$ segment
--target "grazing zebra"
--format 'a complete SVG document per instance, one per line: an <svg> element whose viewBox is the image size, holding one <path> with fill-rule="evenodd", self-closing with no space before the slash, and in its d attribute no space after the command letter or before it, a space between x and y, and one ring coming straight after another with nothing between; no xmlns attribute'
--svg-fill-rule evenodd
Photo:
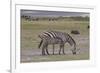
<svg viewBox="0 0 100 73"><path fill-rule="evenodd" d="M42 44L43 44L42 51L43 53L44 49L43 48L46 48L46 52L48 53L48 49L47 48L49 44L53 44L53 55L54 53L54 45L56 44L60 44L60 48L59 53L60 54L62 48L63 50L63 54L65 54L64 51L64 46L66 42L67 44L67 42L72 46L74 46L73 50L72 48L72 53L75 54L76 54L76 43L72 37L67 33L55 31L48 31L44 32L41 36L38 36L42 39L39 45L39 49ZM46 45L46 47L43 46Z"/></svg>
<svg viewBox="0 0 100 73"><path fill-rule="evenodd" d="M49 45L51 45L49 44L53 45L53 55L54 53L54 45L56 44L60 44L60 48L63 48L63 50L64 50L63 45L63 43L62 39L58 37L56 38L52 38L49 36L43 35L39 35L39 36L41 39L41 41L38 47L40 48L41 46L41 44L43 44L42 47L42 55L45 55L45 49L47 53L49 56L48 48L47 50L48 46ZM64 52L64 51L63 51L63 52Z"/></svg>

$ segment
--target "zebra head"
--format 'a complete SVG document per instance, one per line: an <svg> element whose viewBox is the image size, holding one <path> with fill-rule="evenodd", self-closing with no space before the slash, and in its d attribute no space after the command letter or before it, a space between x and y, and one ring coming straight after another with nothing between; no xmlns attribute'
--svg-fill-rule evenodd
<svg viewBox="0 0 100 73"><path fill-rule="evenodd" d="M68 34L67 35L67 41L72 47L73 45L73 49L71 49L73 55L75 55L77 51L76 48L76 43L74 39Z"/></svg>
<svg viewBox="0 0 100 73"><path fill-rule="evenodd" d="M80 49L71 49L73 55L77 54L77 51L79 54L80 50Z"/></svg>
<svg viewBox="0 0 100 73"><path fill-rule="evenodd" d="M73 55L75 55L76 54L76 50L74 49L71 50Z"/></svg>

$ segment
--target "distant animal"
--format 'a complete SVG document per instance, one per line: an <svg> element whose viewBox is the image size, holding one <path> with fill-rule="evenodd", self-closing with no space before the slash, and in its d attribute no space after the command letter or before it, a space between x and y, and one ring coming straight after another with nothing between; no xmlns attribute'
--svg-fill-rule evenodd
<svg viewBox="0 0 100 73"><path fill-rule="evenodd" d="M72 37L67 33L56 31L47 31L45 32L44 32L40 35L39 36L41 39L41 41L38 47L40 48L42 44L43 45L42 48L42 55L45 55L45 49L48 55L49 54L48 49L48 45L51 44L53 45L53 55L54 53L54 46L55 44L59 44L60 45L59 54L61 53L61 49L63 49L63 54L65 54L64 49L64 48L65 43L69 42L68 43L75 48L72 49L72 53L75 54L76 54L76 43Z"/></svg>
<svg viewBox="0 0 100 73"><path fill-rule="evenodd" d="M90 27L88 24L87 28L89 29Z"/></svg>
<svg viewBox="0 0 100 73"><path fill-rule="evenodd" d="M76 35L81 33L77 30L73 30L72 29L71 34L76 34Z"/></svg>

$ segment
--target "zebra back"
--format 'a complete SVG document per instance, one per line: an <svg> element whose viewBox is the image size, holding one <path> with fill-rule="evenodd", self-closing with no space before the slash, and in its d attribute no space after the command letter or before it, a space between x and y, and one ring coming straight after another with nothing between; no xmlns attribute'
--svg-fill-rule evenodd
<svg viewBox="0 0 100 73"><path fill-rule="evenodd" d="M42 42L41 40L39 47L43 42L44 40L44 42L46 45L51 44L64 44L68 42L72 47L74 44L74 49L72 49L72 53L75 54L76 54L76 42L75 41L68 33L55 31L45 31L47 32L43 32L41 36L40 34L39 36L42 40Z"/></svg>
<svg viewBox="0 0 100 73"><path fill-rule="evenodd" d="M41 33L43 34L38 36L43 40L39 43L41 43L54 44L59 44L63 43L62 39L59 37L55 37L50 34L46 32L45 33Z"/></svg>
<svg viewBox="0 0 100 73"><path fill-rule="evenodd" d="M56 31L47 31L43 33L45 34L43 35L45 35L52 38L61 38L63 42L64 43L68 42L71 46L74 44L76 44L74 40L68 33Z"/></svg>

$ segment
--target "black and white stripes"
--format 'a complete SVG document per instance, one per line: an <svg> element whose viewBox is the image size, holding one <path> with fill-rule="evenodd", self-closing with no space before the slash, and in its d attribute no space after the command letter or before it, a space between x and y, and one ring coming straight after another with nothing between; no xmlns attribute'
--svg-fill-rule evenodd
<svg viewBox="0 0 100 73"><path fill-rule="evenodd" d="M40 41L39 48L40 48L42 44L42 55L45 55L45 49L48 55L49 54L48 49L48 45L51 44L53 45L53 55L54 53L54 46L55 44L59 44L60 48L59 51L59 55L61 51L62 48L63 54L65 54L64 51L64 46L66 42L67 44L67 42L72 46L74 46L74 49L72 49L72 53L75 54L76 54L76 44L73 38L67 33L56 31L48 31L44 32L38 36L41 38L41 43Z"/></svg>

